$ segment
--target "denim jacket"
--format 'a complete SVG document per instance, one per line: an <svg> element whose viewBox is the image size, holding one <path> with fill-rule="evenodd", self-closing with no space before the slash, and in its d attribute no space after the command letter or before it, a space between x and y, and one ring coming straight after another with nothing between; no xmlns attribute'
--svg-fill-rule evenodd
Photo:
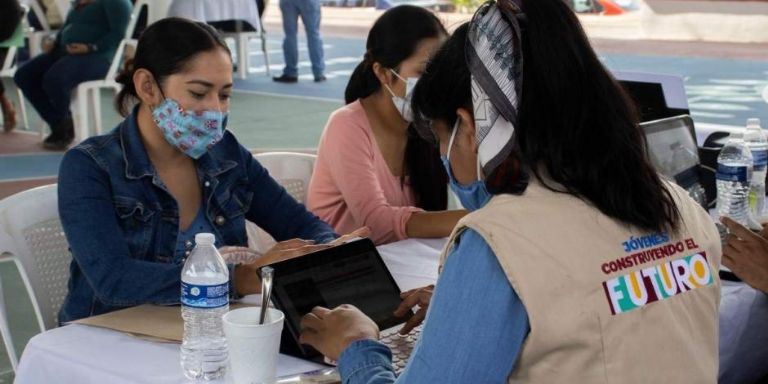
<svg viewBox="0 0 768 384"><path fill-rule="evenodd" d="M59 315L61 323L122 308L148 303L159 304L178 304L180 296L180 275L186 255L175 252L179 226L179 210L175 200L161 181L149 159L140 136L135 111L109 134L88 139L65 154L60 167L58 193L60 219L73 257L70 269L69 291ZM321 244L337 237L332 229L294 200L230 133L226 132L222 140L196 162L203 198L201 208L214 229L218 245L247 245L245 219L254 222L279 241L295 238L311 239ZM230 267L230 284L234 277Z"/></svg>

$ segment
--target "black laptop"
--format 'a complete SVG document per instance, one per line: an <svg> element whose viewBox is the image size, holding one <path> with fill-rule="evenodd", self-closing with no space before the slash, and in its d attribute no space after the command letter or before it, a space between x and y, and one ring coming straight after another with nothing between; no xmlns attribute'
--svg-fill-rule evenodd
<svg viewBox="0 0 768 384"><path fill-rule="evenodd" d="M311 347L299 344L300 326L301 318L316 306L321 306L332 309L341 304L352 304L372 319L381 331L398 326L406 321L414 314L410 311L403 317L396 317L392 314L401 302L399 288L370 239L358 239L334 247L270 265L274 270L272 297L273 304L285 314L285 324L282 336L280 351L286 354L323 363L323 356Z"/></svg>
<svg viewBox="0 0 768 384"><path fill-rule="evenodd" d="M690 193L697 184L700 188L704 186L707 177L715 178L713 173L708 174L701 166L694 128L692 120L687 114L673 117L641 123L640 125L645 134L648 146L648 156L655 169L686 190ZM710 203L714 203L714 194L708 190L703 197L703 208L707 209Z"/></svg>

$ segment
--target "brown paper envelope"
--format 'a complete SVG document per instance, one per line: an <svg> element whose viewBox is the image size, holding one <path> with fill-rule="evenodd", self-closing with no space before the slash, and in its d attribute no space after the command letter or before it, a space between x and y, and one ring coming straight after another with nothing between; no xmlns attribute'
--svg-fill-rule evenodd
<svg viewBox="0 0 768 384"><path fill-rule="evenodd" d="M150 341L172 343L180 343L183 336L183 323L180 306L163 306L147 304L78 320L72 323L106 328L123 332ZM242 303L230 303L230 310L254 305Z"/></svg>

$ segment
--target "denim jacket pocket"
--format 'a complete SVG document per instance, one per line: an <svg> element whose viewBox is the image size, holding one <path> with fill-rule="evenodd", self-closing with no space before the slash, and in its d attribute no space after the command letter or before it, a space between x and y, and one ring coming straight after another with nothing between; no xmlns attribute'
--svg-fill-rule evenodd
<svg viewBox="0 0 768 384"><path fill-rule="evenodd" d="M235 187L235 188L227 190L217 197L222 213L230 219L233 219L239 216L243 216L250 208L254 192L244 187L240 188Z"/></svg>
<svg viewBox="0 0 768 384"><path fill-rule="evenodd" d="M245 219L246 213L250 210L254 192L244 186L237 188L227 189L216 198L218 207L214 207L211 217L217 218L222 215L226 220L221 223L215 222L219 229L224 241L228 244L233 245L243 245L247 244L247 239L245 231Z"/></svg>
<svg viewBox="0 0 768 384"><path fill-rule="evenodd" d="M146 254L152 237L153 229L153 224L152 219L156 211L151 209L144 203L136 199L125 197L117 196L114 198L115 208L119 223L123 231L132 255L141 257Z"/></svg>

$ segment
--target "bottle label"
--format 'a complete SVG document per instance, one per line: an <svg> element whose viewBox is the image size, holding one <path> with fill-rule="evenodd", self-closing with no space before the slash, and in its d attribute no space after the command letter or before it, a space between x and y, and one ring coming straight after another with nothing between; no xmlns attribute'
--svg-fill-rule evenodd
<svg viewBox="0 0 768 384"><path fill-rule="evenodd" d="M754 150L751 151L753 158L754 167L755 171L760 171L768 165L768 150Z"/></svg>
<svg viewBox="0 0 768 384"><path fill-rule="evenodd" d="M717 180L733 182L747 182L747 166L730 166L723 164L718 164L716 176Z"/></svg>
<svg viewBox="0 0 768 384"><path fill-rule="evenodd" d="M182 282L181 287L181 304L186 306L198 308L216 308L224 306L228 304L229 284L227 283L216 285L198 285Z"/></svg>

